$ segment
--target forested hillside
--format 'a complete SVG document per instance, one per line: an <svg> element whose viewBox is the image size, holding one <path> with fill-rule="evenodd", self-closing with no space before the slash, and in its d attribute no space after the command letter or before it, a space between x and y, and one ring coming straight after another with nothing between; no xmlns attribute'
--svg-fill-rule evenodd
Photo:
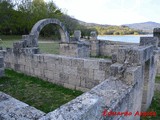
<svg viewBox="0 0 160 120"><path fill-rule="evenodd" d="M113 25L106 25L100 24L90 23L86 23L82 21L79 21L80 24L86 26L88 28L93 28L97 30L100 35L129 35L133 34L134 35L143 34L147 34L147 32L140 30L128 27L129 26L123 25L119 26Z"/></svg>
<svg viewBox="0 0 160 120"><path fill-rule="evenodd" d="M42 19L49 18L56 18L60 20L60 21L64 23L70 35L72 36L74 32L74 30L81 30L82 34L82 38L84 36L89 36L92 30L96 30L97 31L99 35L121 35L136 34L134 35L140 34L144 34L145 32L131 28L128 27L124 25L122 26L102 25L90 23L87 23L83 22L71 17L65 13L59 8L56 6L54 2L47 2L47 3L43 0L32 0L32 2L28 2L31 0L0 0L0 35L18 35L29 34L30 31L34 24L38 21ZM49 37L51 36L55 38L60 38L59 32L58 30L58 26L48 25L41 30L41 36L45 37Z"/></svg>
<svg viewBox="0 0 160 120"><path fill-rule="evenodd" d="M61 9L56 6L54 2L44 2L44 0L34 0L31 2L28 1L30 0L19 0L14 2L10 0L0 0L0 35L18 35L29 34L30 31L34 24L39 20L47 18L56 18L63 22L65 25L67 29L71 36L73 34L74 30L78 29L82 31L82 36L88 36L90 32L93 29L90 29L84 26L79 24L77 20L72 18L66 14L63 13ZM58 31L58 26L55 26L49 25L43 28L40 35L45 36L51 36L58 37L59 32Z"/></svg>

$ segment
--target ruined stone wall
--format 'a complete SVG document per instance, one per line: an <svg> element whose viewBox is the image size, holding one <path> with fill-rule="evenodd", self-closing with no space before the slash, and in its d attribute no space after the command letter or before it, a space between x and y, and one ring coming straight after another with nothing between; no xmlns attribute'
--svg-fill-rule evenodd
<svg viewBox="0 0 160 120"><path fill-rule="evenodd" d="M51 112L42 116L39 120L53 119L58 120L109 120L107 119L113 120L117 119L130 120L139 120L141 116L134 116L136 112L145 111L149 106L151 102L153 96L154 88L154 80L155 76L154 72L155 68L154 46L149 45L147 46L131 47L131 46L119 49L116 55L116 58L113 64L110 61L102 59L90 59L67 57L55 55L43 54L39 54L27 55L23 54L17 55L13 53L12 49L8 50L5 56L5 61L6 67L11 68L15 70L20 71L33 76L37 76L46 80L54 83L63 85L63 86L79 90L88 91L75 99L71 101ZM102 114L104 110L116 112L124 112L128 111L132 115L123 116L125 115L113 116L103 116Z"/></svg>
<svg viewBox="0 0 160 120"><path fill-rule="evenodd" d="M117 42L112 41L100 40L91 40L90 43L90 52L91 56L112 56L113 53L117 53L119 48L129 46L127 45L132 46L137 46L138 44L131 43Z"/></svg>
<svg viewBox="0 0 160 120"><path fill-rule="evenodd" d="M80 96L57 109L43 116L40 120L48 119L65 120L71 120L69 119L78 120L116 120L120 119L127 120L140 120L140 115L135 116L136 112L145 111L150 103L153 96L154 87L152 83L154 83L154 68L153 51L153 46L148 46L146 47L132 47L119 49L117 55L117 59L116 63L112 64L110 68L111 73L110 77L93 88L89 91L85 93ZM118 115L108 116L107 112L105 117L103 116L104 110L116 112L124 112L128 111L128 114L126 116L122 115Z"/></svg>
<svg viewBox="0 0 160 120"><path fill-rule="evenodd" d="M0 77L3 77L5 75L4 68L4 62L5 50L1 49L0 52Z"/></svg>
<svg viewBox="0 0 160 120"><path fill-rule="evenodd" d="M45 113L31 106L29 106L29 105L18 100L2 92L0 92L0 109L1 107L0 115L0 119L3 120L36 120L44 116L45 114Z"/></svg>
<svg viewBox="0 0 160 120"><path fill-rule="evenodd" d="M140 115L135 116L136 112L146 111L151 103L154 92L155 73L157 52L158 43L156 39L152 37L150 38L146 38L142 38L140 42L140 46L131 45L126 47L125 45L118 47L116 45L115 51L112 51L112 44L105 41L99 43L99 55L111 56L107 52L109 49L111 53L115 53L112 57L112 61L103 59L90 59L70 57L46 54L35 54L32 48L25 50L21 46L20 49L15 46L24 45L20 43L14 44L14 49L8 49L4 59L6 68L11 68L17 71L25 73L29 75L36 76L53 83L59 84L69 88L85 91L88 91L75 99L71 101L51 112L47 114L41 113L39 120L44 120L48 119L57 120L116 120L120 119L127 120L140 120ZM126 115L114 115L110 116L103 114L104 110L116 112L127 112ZM6 96L3 100L4 94L0 93L2 100L0 98L0 106L4 107L1 101L10 98ZM14 112L15 116L20 115L22 118L21 114ZM92 42L96 48L97 46L97 42ZM14 104L13 109L17 104L17 102L13 102L12 105ZM95 54L98 50L93 48L93 49ZM24 119L28 119L27 117L27 113L24 112L26 115ZM5 114L10 115L10 113L5 112ZM3 116L5 120L6 116Z"/></svg>
<svg viewBox="0 0 160 120"><path fill-rule="evenodd" d="M17 71L19 71L25 73L29 75L36 76L45 80L49 81L53 83L59 84L69 88L85 91L86 91L92 88L97 85L101 82L108 78L110 73L109 70L111 63L111 61L102 59L91 59L77 58L61 56L48 54L40 54L28 55L20 54L19 56L12 53L14 52L11 51L6 53L5 60L6 68L11 68Z"/></svg>
<svg viewBox="0 0 160 120"><path fill-rule="evenodd" d="M75 42L65 43L60 43L60 47L59 52L60 50L60 55L68 56L72 57L85 58L90 57L90 55L89 44L81 41L82 42L73 41Z"/></svg>

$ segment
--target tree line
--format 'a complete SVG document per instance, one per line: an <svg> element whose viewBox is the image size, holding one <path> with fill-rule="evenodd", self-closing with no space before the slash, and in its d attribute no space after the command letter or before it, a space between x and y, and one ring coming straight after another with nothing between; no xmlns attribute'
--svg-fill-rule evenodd
<svg viewBox="0 0 160 120"><path fill-rule="evenodd" d="M58 19L62 22L63 22L67 29L70 35L72 36L74 32L74 30L81 30L82 34L82 37L87 36L89 36L91 31L96 29L94 28L87 28L87 27L80 24L79 24L78 20L75 19L71 17L65 13L61 9L57 7L53 1L47 2L46 2L43 0L0 0L0 35L18 35L29 34L29 33L33 26L36 22L42 19L49 18L54 18ZM43 36L48 37L52 35L53 36L57 38L61 36L59 36L58 27L60 26L52 25L47 25L42 30L40 34Z"/></svg>
<svg viewBox="0 0 160 120"><path fill-rule="evenodd" d="M91 31L96 31L100 35L114 35L139 34L144 34L144 32L137 30L132 29L126 26L97 26L99 25L89 26L81 24L78 20L68 15L62 10L56 6L56 5L53 1L47 2L43 0L0 0L0 35L20 35L29 34L29 33L33 26L36 22L42 19L49 18L56 18L63 22L66 27L68 32L69 32L70 36L72 36L74 32L74 30L81 30L82 36L83 37L89 37ZM60 38L60 35L58 30L60 26L52 25L46 25L42 30L40 34L41 36L45 37L49 37L51 36L55 38Z"/></svg>
<svg viewBox="0 0 160 120"><path fill-rule="evenodd" d="M96 27L96 29L100 35L135 35L142 34L146 34L146 32L144 32L141 30L137 30L130 28L127 26L121 25L123 26L113 26L107 25L109 26L102 26L104 27L100 26L94 26L95 29Z"/></svg>

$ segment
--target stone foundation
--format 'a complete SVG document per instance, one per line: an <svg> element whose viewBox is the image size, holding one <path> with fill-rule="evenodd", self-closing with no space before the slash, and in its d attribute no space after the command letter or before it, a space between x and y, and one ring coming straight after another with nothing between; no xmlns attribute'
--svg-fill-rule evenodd
<svg viewBox="0 0 160 120"><path fill-rule="evenodd" d="M28 55L22 54L18 56L16 55L11 51L12 52L7 52L5 59L6 68L11 68L15 70L32 76L36 76L45 80L62 85L69 88L85 91L92 88L97 85L101 82L108 78L110 74L109 69L111 64L112 64L110 60L98 59L100 60L95 59L91 59L77 58L61 56L57 55L45 54L40 54Z"/></svg>

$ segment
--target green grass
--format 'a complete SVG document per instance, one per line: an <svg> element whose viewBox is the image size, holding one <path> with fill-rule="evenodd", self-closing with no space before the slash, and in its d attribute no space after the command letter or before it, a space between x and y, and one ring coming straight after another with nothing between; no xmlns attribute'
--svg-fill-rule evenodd
<svg viewBox="0 0 160 120"><path fill-rule="evenodd" d="M153 96L152 102L150 107L147 111L149 112L152 111L156 112L157 116L156 114L156 117L151 116L145 117L141 117L141 120L160 120L160 92L159 91L155 91L154 98Z"/></svg>
<svg viewBox="0 0 160 120"><path fill-rule="evenodd" d="M155 82L158 83L160 83L160 76L156 76Z"/></svg>
<svg viewBox="0 0 160 120"><path fill-rule="evenodd" d="M152 101L151 105L147 111L150 112L148 111L152 111L156 112L157 116L155 117L151 116L145 117L141 117L141 120L160 120L160 91L155 91L154 96L152 100ZM156 76L155 82L158 83L160 83L160 76Z"/></svg>
<svg viewBox="0 0 160 120"><path fill-rule="evenodd" d="M7 69L6 71L5 69L6 77L0 78L0 91L2 91L12 96L17 99L26 103L34 107L47 113L56 109L57 108L73 99L82 94L82 92L81 91L71 90L58 85L56 85L35 77L28 76L24 74L15 72L15 71Z"/></svg>
<svg viewBox="0 0 160 120"><path fill-rule="evenodd" d="M39 45L39 46L41 53L54 54L59 54L59 41L52 41L54 40L50 41L49 40L51 39L47 38L46 39L45 41L44 39L46 38L41 39L43 38L41 38L38 45ZM1 46L5 48L9 47L11 48L13 47L13 43L21 40L22 38L22 36L15 36L17 35L7 36L1 35L0 38L1 39L0 42L0 46ZM46 43L41 43L41 41L45 42L46 41ZM48 42L50 43L47 43Z"/></svg>
<svg viewBox="0 0 160 120"><path fill-rule="evenodd" d="M54 54L59 54L59 42L56 42L52 43L39 43L39 47L41 52L43 53Z"/></svg>
<svg viewBox="0 0 160 120"><path fill-rule="evenodd" d="M0 35L0 39L5 40L3 41L10 40L19 40L23 37L20 35Z"/></svg>

